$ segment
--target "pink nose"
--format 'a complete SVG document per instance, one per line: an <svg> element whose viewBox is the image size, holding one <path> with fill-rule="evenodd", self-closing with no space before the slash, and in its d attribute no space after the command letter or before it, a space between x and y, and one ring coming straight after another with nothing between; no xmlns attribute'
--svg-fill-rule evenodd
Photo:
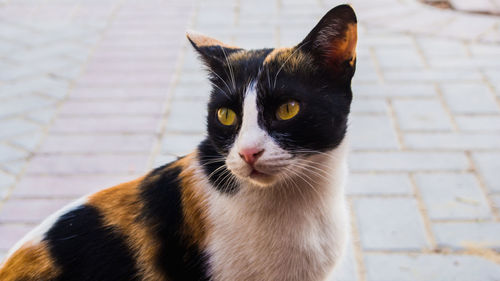
<svg viewBox="0 0 500 281"><path fill-rule="evenodd" d="M263 154L264 150L265 149L255 148L245 148L240 150L239 155L245 162L251 165L253 165L259 157Z"/></svg>

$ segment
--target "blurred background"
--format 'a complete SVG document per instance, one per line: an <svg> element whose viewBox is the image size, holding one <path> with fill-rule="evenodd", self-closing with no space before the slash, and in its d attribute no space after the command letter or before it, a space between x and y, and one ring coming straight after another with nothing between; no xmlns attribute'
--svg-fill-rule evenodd
<svg viewBox="0 0 500 281"><path fill-rule="evenodd" d="M68 202L83 195L136 177L155 167L191 151L204 136L205 105L210 87L195 54L185 39L185 30L193 29L227 42L248 48L287 46L299 43L327 10L344 1L318 0L198 0L0 0L0 260L15 242L44 218ZM337 280L355 281L455 280L476 281L500 280L500 16L500 0L452 0L448 1L388 0L351 0L359 20L358 69L353 83L354 99L350 124L351 152L350 156L351 176L347 190L352 216L352 243Z"/></svg>

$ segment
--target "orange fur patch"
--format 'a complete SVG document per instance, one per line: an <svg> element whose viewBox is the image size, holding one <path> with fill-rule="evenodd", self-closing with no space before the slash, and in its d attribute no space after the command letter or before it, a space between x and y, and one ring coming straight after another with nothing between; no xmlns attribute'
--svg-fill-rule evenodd
<svg viewBox="0 0 500 281"><path fill-rule="evenodd" d="M310 55L303 52L297 47L292 48L281 48L273 50L272 52L268 54L264 61L264 65L274 62L282 66L282 70L292 73L296 71L312 71L316 68L313 62L313 59Z"/></svg>
<svg viewBox="0 0 500 281"><path fill-rule="evenodd" d="M4 264L2 268L0 268L0 280L5 281L29 281L50 280L56 278L60 273L60 269L55 264L44 241L35 245L25 245L13 254Z"/></svg>
<svg viewBox="0 0 500 281"><path fill-rule="evenodd" d="M144 177L101 191L89 197L87 204L97 208L103 215L104 224L118 229L126 238L126 243L132 250L135 255L140 275L146 280L166 280L166 278L160 271L155 268L156 263L155 259L159 250L158 243L154 238L151 232L150 226L144 224L138 217L143 206L143 203L139 197L139 187Z"/></svg>
<svg viewBox="0 0 500 281"><path fill-rule="evenodd" d="M270 52L266 57L264 61L264 65L276 59L277 55L281 53L289 51L292 48L276 48Z"/></svg>
<svg viewBox="0 0 500 281"><path fill-rule="evenodd" d="M342 63L348 61L351 66L353 66L356 58L357 32L357 24L353 23L348 25L347 29L343 37L338 39L331 42L331 46L327 55L330 61L335 64Z"/></svg>
<svg viewBox="0 0 500 281"><path fill-rule="evenodd" d="M206 195L201 188L202 183L196 177L194 169L191 164L196 160L196 154L192 153L176 162L173 167L179 167L183 170L180 174L181 196L183 209L184 227L184 235L191 240L190 242L199 246L202 251L206 244L206 235L209 225L207 219L207 214L208 208L206 205Z"/></svg>
<svg viewBox="0 0 500 281"><path fill-rule="evenodd" d="M235 49L239 47L229 45L215 39L196 32L188 32L186 35L190 41L191 40L197 47L204 47L219 46L227 48L231 48Z"/></svg>

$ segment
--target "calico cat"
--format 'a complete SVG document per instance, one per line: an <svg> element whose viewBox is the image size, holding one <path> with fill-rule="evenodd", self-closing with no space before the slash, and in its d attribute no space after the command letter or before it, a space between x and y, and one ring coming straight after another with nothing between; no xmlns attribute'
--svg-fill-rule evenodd
<svg viewBox="0 0 500 281"><path fill-rule="evenodd" d="M63 281L150 280L275 281L295 280L306 281L328 280L344 251L348 228L343 187L346 175L346 133L352 95L350 83L355 71L357 31L357 19L350 5L341 5L330 10L299 45L291 48L248 50L230 46L202 35L191 33L188 38L209 70L209 78L213 86L208 106L207 137L193 153L156 169L141 178L109 188L81 199L48 218L15 246L0 270L0 281L59 280Z"/></svg>

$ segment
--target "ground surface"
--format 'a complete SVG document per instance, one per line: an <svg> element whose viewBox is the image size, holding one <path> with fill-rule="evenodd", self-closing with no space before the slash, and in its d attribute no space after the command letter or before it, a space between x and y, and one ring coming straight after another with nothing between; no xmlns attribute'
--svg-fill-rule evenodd
<svg viewBox="0 0 500 281"><path fill-rule="evenodd" d="M299 42L325 11L340 2L307 0L248 1L228 0L205 1L49 0L0 1L0 259L14 242L49 214L74 198L135 177L158 165L190 151L203 136L205 104L209 87L200 66L184 37L184 30L191 28L243 47L287 46ZM500 18L433 9L410 0L352 1L360 20L357 76L353 84L355 98L350 126L352 149L350 156L351 174L348 192L351 209L353 242L339 280L353 281L456 280L500 280L500 257L491 249L500 249Z"/></svg>

